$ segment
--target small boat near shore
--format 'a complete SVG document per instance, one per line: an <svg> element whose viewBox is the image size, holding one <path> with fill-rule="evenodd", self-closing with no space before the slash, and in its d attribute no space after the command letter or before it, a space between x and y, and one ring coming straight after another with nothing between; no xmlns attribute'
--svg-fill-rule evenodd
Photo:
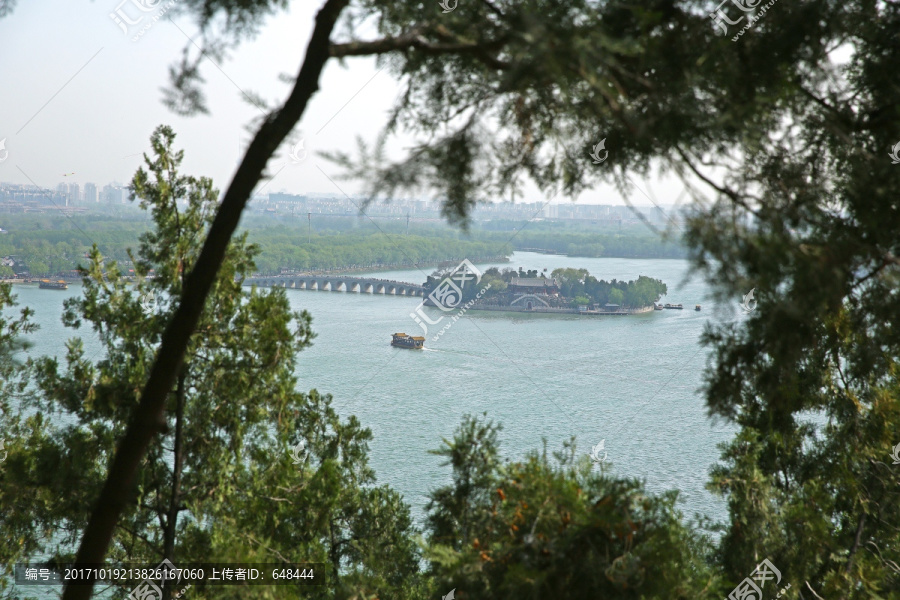
<svg viewBox="0 0 900 600"><path fill-rule="evenodd" d="M404 333L393 333L392 338L391 345L397 347L409 349L424 349L424 345L425 337L417 336L411 336Z"/></svg>
<svg viewBox="0 0 900 600"><path fill-rule="evenodd" d="M654 308L656 311L660 311L664 309L663 305L661 304L656 304L655 303Z"/></svg>
<svg viewBox="0 0 900 600"><path fill-rule="evenodd" d="M680 310L684 308L682 304L665 304L664 307L666 309L676 309Z"/></svg>
<svg viewBox="0 0 900 600"><path fill-rule="evenodd" d="M51 281L48 279L41 279L39 282L39 288L44 289L67 290L69 286L65 280Z"/></svg>

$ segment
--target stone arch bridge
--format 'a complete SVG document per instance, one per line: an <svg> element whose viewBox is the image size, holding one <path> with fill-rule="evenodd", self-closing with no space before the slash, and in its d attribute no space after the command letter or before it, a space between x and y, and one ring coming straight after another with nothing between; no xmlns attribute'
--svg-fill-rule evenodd
<svg viewBox="0 0 900 600"><path fill-rule="evenodd" d="M289 289L301 289L306 290L355 292L362 293L393 295L423 296L425 290L423 286L399 281L348 276L302 275L289 276L249 277L244 280L244 285L255 285L259 287L283 287Z"/></svg>

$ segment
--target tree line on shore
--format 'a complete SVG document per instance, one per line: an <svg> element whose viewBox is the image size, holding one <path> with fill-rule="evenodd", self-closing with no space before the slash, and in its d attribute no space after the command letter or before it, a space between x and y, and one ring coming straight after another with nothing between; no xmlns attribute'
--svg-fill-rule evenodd
<svg viewBox="0 0 900 600"><path fill-rule="evenodd" d="M590 274L587 269L559 268L552 271L549 277L535 269L531 270L492 267L484 272L477 286L465 286L461 288L463 303L473 300L484 289L478 299L486 303L508 293L509 284L514 278L529 279L545 278L554 280L558 283L560 300L572 307L613 304L629 308L640 308L651 306L667 293L667 285L660 280L641 275L637 280L625 281L611 281L599 280ZM436 270L424 283L426 297L439 286L446 276L454 271L455 266Z"/></svg>
<svg viewBox="0 0 900 600"><path fill-rule="evenodd" d="M437 598L455 588L460 600L505 598L732 599L775 597L775 580L802 600L900 600L900 312L900 213L896 205L900 92L893 73L900 62L900 15L894 2L801 2L758 5L660 1L626 3L585 0L489 0L442 13L430 3L323 0L288 95L253 125L254 138L219 203L206 182L180 182L218 217L178 251L187 278L161 277L175 304L145 319L130 291L99 281L65 316L69 325L98 324L110 356L94 361L73 341L64 360L22 364L15 343L28 325L11 317L0 330L0 392L5 458L0 474L0 561L60 551L54 535L81 542L85 563L114 558L320 560L329 564L323 586L306 592L314 599ZM327 64L377 57L401 87L382 136L328 157L371 198L425 186L438 192L446 219L466 227L474 206L488 197L513 195L525 180L545 193L573 197L609 184L625 195L648 194L634 181L660 170L681 179L692 202L680 228L695 274L706 278L720 307L734 306L750 288L757 291L754 311L710 319L699 341L709 351L701 391L707 414L736 428L710 471L709 488L723 496L729 511L712 540L677 511L677 493L649 494L635 481L590 468L573 447L499 459L495 427L468 418L441 449L452 477L429 496L428 521L416 537L397 494L374 485L366 468L364 427L352 418L339 422L317 394L296 392L291 372L297 342L307 340L303 317L287 317L282 289L249 295L228 287L240 265L233 236L249 198L304 117ZM235 48L287 4L271 0L183 0L203 31L200 53L178 57L165 98L181 114L208 111L202 82L209 52ZM293 589L249 587L241 597L295 598ZM310 448L296 479L285 453L305 440ZM44 415L58 407L81 419L51 431ZM54 406L16 412L9 407L27 393ZM675 424L656 445L676 453L679 433ZM91 587L68 586L65 600L89 597ZM202 424L186 441L177 422ZM533 386L549 397L567 393L546 383ZM181 452L192 456L183 463L162 459ZM220 590L196 589L197 598L211 597ZM131 321L114 321L125 307ZM167 203L164 192L147 202Z"/></svg>
<svg viewBox="0 0 900 600"><path fill-rule="evenodd" d="M256 261L257 272L266 275L278 274L283 270L331 270L345 268L378 268L388 265L411 268L419 264L432 264L467 257L474 260L504 257L511 253L510 247L498 241L459 239L454 235L423 230L421 235L385 235L377 230L313 232L310 237L296 228L269 227L249 230L250 238L262 249ZM15 229L0 237L0 257L11 256L15 262L14 266L0 265L0 277L13 277L16 272L26 271L33 276L47 276L71 271L89 263L88 256L94 243L100 248L105 258L118 261L123 267L131 262L128 252L137 237L147 230L145 219L120 221L121 230L110 230L97 227L96 221L79 223L84 233L74 228L62 217L28 218L29 229Z"/></svg>
<svg viewBox="0 0 900 600"><path fill-rule="evenodd" d="M511 242L515 249L536 248L544 249L571 256L596 258L603 257L628 258L687 258L687 248L677 241L665 239L659 235L643 231L627 233L621 233L606 231L562 231L537 232L525 231L515 236Z"/></svg>
<svg viewBox="0 0 900 600"><path fill-rule="evenodd" d="M152 442L134 488L136 495L114 528L108 563L157 563L161 554L177 565L190 562L322 563L305 595L313 600L373 598L416 600L458 588L461 598L503 589L506 596L527 594L539 572L542 590L573 588L554 597L578 597L580 589L618 590L632 588L660 594L677 580L711 599L700 587L717 580L710 567L697 568L706 543L679 520L672 496L650 497L636 481L617 480L597 468L571 442L554 454L532 452L511 461L500 460L500 426L484 416L467 416L435 452L447 460L449 480L429 493L426 522L417 527L401 494L378 481L367 460L371 432L352 415L338 416L328 395L299 389L295 366L314 337L309 313L292 311L284 289L242 288L235 279L253 273L260 250L244 233L231 241L212 295L165 406L166 430ZM73 337L62 357L20 355L32 344L36 330L27 307L15 318L10 310L0 311L0 438L5 442L0 484L0 567L7 576L14 564L46 557L53 563L70 563L122 433L135 411L136 394L147 375L183 287L183 273L193 267L219 198L208 179L179 175L171 130L162 127L151 140L157 157L132 179L137 196L154 214L153 228L141 235L133 263L139 277L134 283L96 247L91 250L82 294L64 301L63 323L73 330L85 325L101 332L102 358L87 355L82 340ZM286 598L297 592L287 588L250 587L240 597ZM10 285L0 285L0 309L15 307ZM680 556L678 569L655 560L661 553ZM190 205L175 214L175 192L188 196ZM196 598L216 598L215 588L194 587ZM0 575L0 597L19 593ZM510 270L491 269L486 276L510 279ZM126 598L128 587L113 587L112 599Z"/></svg>
<svg viewBox="0 0 900 600"><path fill-rule="evenodd" d="M535 232L524 231L515 235L476 228L465 235L444 226L414 226L407 236L400 222L356 227L347 220L323 216L315 231L308 232L299 224L276 224L271 216L250 219L245 229L261 250L256 262L258 273L271 276L282 271L329 270L352 268L412 267L466 257L473 260L501 257L526 248L540 248L574 256L598 257L685 258L685 249L676 243L666 242L656 235L633 232L623 234L603 231L586 231L571 227ZM128 251L136 238L148 228L146 217L130 211L115 215L98 211L87 216L78 215L68 218L55 215L11 215L3 220L10 231L0 237L0 257L13 257L15 265L0 265L0 277L12 277L18 272L27 272L34 276L50 276L73 271L84 263L93 244L97 244L104 256L126 266L130 261Z"/></svg>

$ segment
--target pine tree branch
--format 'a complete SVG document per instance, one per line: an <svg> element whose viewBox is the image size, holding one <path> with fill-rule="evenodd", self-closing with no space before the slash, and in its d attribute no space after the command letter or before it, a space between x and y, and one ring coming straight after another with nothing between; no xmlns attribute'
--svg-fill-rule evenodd
<svg viewBox="0 0 900 600"><path fill-rule="evenodd" d="M864 506L860 506L861 513L855 535L853 544L849 552L845 572L849 575L852 569L854 558L856 553L860 546L862 537L863 530L867 517Z"/></svg>
<svg viewBox="0 0 900 600"><path fill-rule="evenodd" d="M166 329L150 375L141 395L140 403L121 441L106 481L85 529L76 558L76 563L102 563L120 516L132 495L137 472L153 437L165 430L164 406L181 366L189 340L197 325L206 300L247 201L259 180L268 161L302 116L311 97L318 89L320 75L329 56L330 37L337 19L350 0L327 0L316 16L316 24L293 90L281 109L269 115L261 125L222 201L196 264L186 281L178 308ZM91 580L80 585L65 586L62 600L86 600L91 597L95 582Z"/></svg>
<svg viewBox="0 0 900 600"><path fill-rule="evenodd" d="M675 146L675 150L681 157L685 165L700 179L705 183L720 193L726 196L736 204L740 206L758 218L759 218L758 212L749 206L743 198L735 191L723 186L717 184L697 169L686 153L679 146Z"/></svg>
<svg viewBox="0 0 900 600"><path fill-rule="evenodd" d="M186 373L182 367L178 380L176 394L175 434L172 485L169 508L167 512L164 533L164 557L174 561L175 540L177 529L181 491L182 474L184 459L184 418L186 393L185 388ZM168 581L163 580L163 600L171 600L173 591Z"/></svg>
<svg viewBox="0 0 900 600"><path fill-rule="evenodd" d="M805 584L809 591L814 595L816 599L821 600L826 600L817 594L810 584L809 581L806 581Z"/></svg>
<svg viewBox="0 0 900 600"><path fill-rule="evenodd" d="M367 56L383 54L400 50L415 49L428 54L462 54L471 53L483 63L498 70L507 70L512 67L511 63L500 60L492 53L502 48L508 38L481 43L461 42L444 28L429 29L418 27L398 36L369 41L358 41L339 44L331 44L329 51L330 57L339 58L351 56ZM426 32L442 38L444 42L432 42L425 38Z"/></svg>

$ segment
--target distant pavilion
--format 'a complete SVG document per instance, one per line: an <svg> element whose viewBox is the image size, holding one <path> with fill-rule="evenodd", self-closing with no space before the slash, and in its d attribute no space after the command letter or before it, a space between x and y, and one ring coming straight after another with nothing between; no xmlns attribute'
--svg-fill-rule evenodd
<svg viewBox="0 0 900 600"><path fill-rule="evenodd" d="M534 294L552 296L559 296L559 282L554 278L546 278L542 277L536 278L529 278L513 277L508 285L508 291L514 294Z"/></svg>

